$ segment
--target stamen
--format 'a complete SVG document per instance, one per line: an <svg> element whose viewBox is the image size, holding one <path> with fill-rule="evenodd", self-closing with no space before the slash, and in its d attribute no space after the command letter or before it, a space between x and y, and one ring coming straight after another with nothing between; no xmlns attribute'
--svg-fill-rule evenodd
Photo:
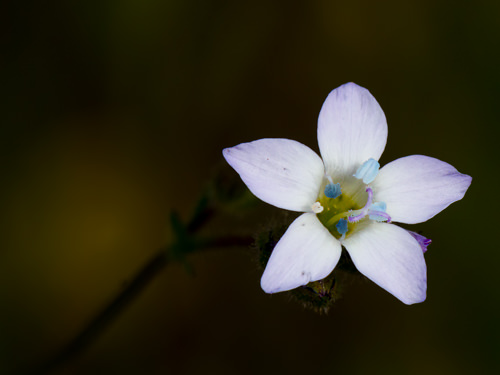
<svg viewBox="0 0 500 375"><path fill-rule="evenodd" d="M312 205L311 209L312 208L313 213L317 214L322 212L324 209L320 202L316 202Z"/></svg>
<svg viewBox="0 0 500 375"><path fill-rule="evenodd" d="M347 220L343 219L340 219L336 225L336 228L339 233L340 234L342 235L340 239L341 241L345 239L346 234L348 230L348 224Z"/></svg>
<svg viewBox="0 0 500 375"><path fill-rule="evenodd" d="M369 215L369 219L372 220L379 222L383 222L386 221L389 223L391 222L391 218L386 212L382 211L374 211L370 210L368 211Z"/></svg>
<svg viewBox="0 0 500 375"><path fill-rule="evenodd" d="M368 188L367 186L366 191L368 195L368 198L366 203L364 207L364 208L369 207L372 205L373 195L373 191L369 186Z"/></svg>
<svg viewBox="0 0 500 375"><path fill-rule="evenodd" d="M348 221L352 223L357 222L366 216L366 212L364 209L360 209L360 210L351 211L349 212Z"/></svg>
<svg viewBox="0 0 500 375"><path fill-rule="evenodd" d="M359 167L354 175L357 179L362 179L365 184L369 184L370 183L374 180L377 175L379 171L380 165L375 159L371 158L365 162Z"/></svg>
<svg viewBox="0 0 500 375"><path fill-rule="evenodd" d="M348 218L349 222L356 222L360 220L365 217L368 212L368 208L372 206L373 193L372 189L368 186L365 191L369 194L368 195L367 201L365 205L362 209L353 211L350 212L350 216Z"/></svg>
<svg viewBox="0 0 500 375"><path fill-rule="evenodd" d="M354 211L348 211L336 215L329 219L327 223L327 226L331 226L340 220L341 220L344 218L348 218L350 214Z"/></svg>
<svg viewBox="0 0 500 375"><path fill-rule="evenodd" d="M372 220L379 222L387 221L389 224L391 221L391 217L385 212L387 206L385 202L374 202L370 207L368 211L369 219Z"/></svg>
<svg viewBox="0 0 500 375"><path fill-rule="evenodd" d="M341 190L340 183L334 184L332 183L328 183L330 184L327 184L324 190L324 192L325 196L332 199L336 198L341 195Z"/></svg>
<svg viewBox="0 0 500 375"><path fill-rule="evenodd" d="M366 187L366 191L368 196L366 203L363 208L356 210L350 210L346 212L339 213L330 218L326 224L327 227L335 224L338 231L345 237L345 233L340 232L344 229L344 225L347 229L347 223L355 223L368 216L370 220L381 222L387 221L389 224L391 221L390 215L385 212L387 206L385 202L373 202L373 191L370 187Z"/></svg>
<svg viewBox="0 0 500 375"><path fill-rule="evenodd" d="M381 211L385 212L387 207L387 206L385 202L375 202L370 206L370 210L377 211Z"/></svg>
<svg viewBox="0 0 500 375"><path fill-rule="evenodd" d="M373 220L379 222L386 221L391 222L391 217L385 212L386 208L386 202L378 202L372 203L373 199L373 192L371 188L367 186L366 191L368 194L368 198L366 203L364 207L359 210L351 211L347 221L352 222L357 222L364 218L367 214L370 220Z"/></svg>

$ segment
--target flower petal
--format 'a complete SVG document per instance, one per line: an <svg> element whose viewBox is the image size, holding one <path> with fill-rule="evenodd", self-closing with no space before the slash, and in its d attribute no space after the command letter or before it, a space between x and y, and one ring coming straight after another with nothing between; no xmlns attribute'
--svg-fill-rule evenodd
<svg viewBox="0 0 500 375"><path fill-rule="evenodd" d="M267 264L261 280L261 287L267 293L274 293L289 290L306 284L311 281L321 280L330 274L338 262L341 254L341 245L320 222L314 213L305 213L298 217L290 226L275 247Z"/></svg>
<svg viewBox="0 0 500 375"><path fill-rule="evenodd" d="M372 184L374 193L374 200L386 202L387 206L387 212L393 221L412 224L426 221L444 209L449 205L463 197L472 180L470 176L459 173L453 166L437 159L420 155L414 155L398 159L384 166Z"/></svg>
<svg viewBox="0 0 500 375"><path fill-rule="evenodd" d="M334 172L351 175L365 162L371 158L378 160L386 145L388 131L385 115L378 103L368 90L353 83L347 83L332 91L325 101L319 115L318 124L318 143L326 168L327 174L335 174Z"/></svg>
<svg viewBox="0 0 500 375"><path fill-rule="evenodd" d="M370 223L368 226L344 239L344 245L349 253L354 264L361 273L399 299L406 304L423 302L426 297L426 266L422 250L417 241L405 230L395 225L383 223Z"/></svg>
<svg viewBox="0 0 500 375"><path fill-rule="evenodd" d="M324 167L321 159L316 153L306 146L296 141L285 139L262 139L255 141L241 144L231 148L224 149L223 154L228 163L238 172L243 181L248 187L252 193L265 202L280 208L302 212L311 212L311 206L316 201L324 174Z"/></svg>

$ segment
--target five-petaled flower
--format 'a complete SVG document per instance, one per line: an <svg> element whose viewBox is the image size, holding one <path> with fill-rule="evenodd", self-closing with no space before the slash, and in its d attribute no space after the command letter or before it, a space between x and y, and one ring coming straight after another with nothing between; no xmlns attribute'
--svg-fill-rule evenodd
<svg viewBox="0 0 500 375"><path fill-rule="evenodd" d="M431 240L390 223L395 222L410 224L425 222L452 203L462 198L471 182L471 177L460 173L452 166L435 158L419 155L408 156L396 160L379 169L378 161L385 147L388 129L384 112L369 91L351 82L331 91L320 112L318 122L318 142L322 159L307 146L289 139L263 139L224 149L223 154L228 163L235 169L253 194L262 200L277 207L302 213L289 227L274 249L261 279L261 286L266 293L273 293L289 290L326 277L333 271L340 257L342 245L346 248L356 268L363 274L406 304L422 302L426 297L426 266L423 254Z"/></svg>

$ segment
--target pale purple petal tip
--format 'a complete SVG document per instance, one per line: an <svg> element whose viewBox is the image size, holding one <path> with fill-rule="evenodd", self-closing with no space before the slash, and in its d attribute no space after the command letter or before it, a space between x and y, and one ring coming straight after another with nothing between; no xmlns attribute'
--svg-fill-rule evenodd
<svg viewBox="0 0 500 375"><path fill-rule="evenodd" d="M452 165L435 158L419 155L413 155L398 159L384 166L380 171L372 185L375 201L384 201L387 205L387 212L391 217L393 221L409 224L414 224L426 221L442 211L452 203L462 199L471 183L471 177L460 173Z"/></svg>
<svg viewBox="0 0 500 375"><path fill-rule="evenodd" d="M408 231L417 241L419 244L424 254L427 250L427 246L431 244L432 240L427 238L423 236L418 233L412 231Z"/></svg>

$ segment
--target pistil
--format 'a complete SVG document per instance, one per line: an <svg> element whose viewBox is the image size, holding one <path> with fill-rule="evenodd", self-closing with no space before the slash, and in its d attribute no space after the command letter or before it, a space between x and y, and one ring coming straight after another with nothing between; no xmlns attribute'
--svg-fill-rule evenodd
<svg viewBox="0 0 500 375"><path fill-rule="evenodd" d="M328 228L333 235L341 241L344 240L348 232L354 230L355 224L366 218L376 222L390 222L391 218L386 211L386 206L385 202L373 202L373 190L367 184L372 183L379 171L380 165L375 159L371 158L362 164L353 176L356 179L348 178L341 179L344 185L341 189L341 183L334 183L332 177L325 174L325 177L328 181L324 188L323 194L318 197L319 200L312 205L312 211L317 214L322 223ZM366 202L361 209L358 202L364 198L358 195L364 195L361 189L363 182L367 193ZM345 187L347 195L342 193ZM354 193L353 197L349 192ZM354 179L362 180L358 182Z"/></svg>
<svg viewBox="0 0 500 375"><path fill-rule="evenodd" d="M391 217L385 212L386 208L385 202L379 202L373 203L373 192L371 188L367 186L366 191L368 195L367 201L364 207L360 209L356 210L350 210L346 212L340 213L332 217L327 223L328 226L332 226L340 220L344 220L346 218L349 223L354 223L358 222L367 216L372 220L379 222L388 221L386 222L391 222Z"/></svg>

